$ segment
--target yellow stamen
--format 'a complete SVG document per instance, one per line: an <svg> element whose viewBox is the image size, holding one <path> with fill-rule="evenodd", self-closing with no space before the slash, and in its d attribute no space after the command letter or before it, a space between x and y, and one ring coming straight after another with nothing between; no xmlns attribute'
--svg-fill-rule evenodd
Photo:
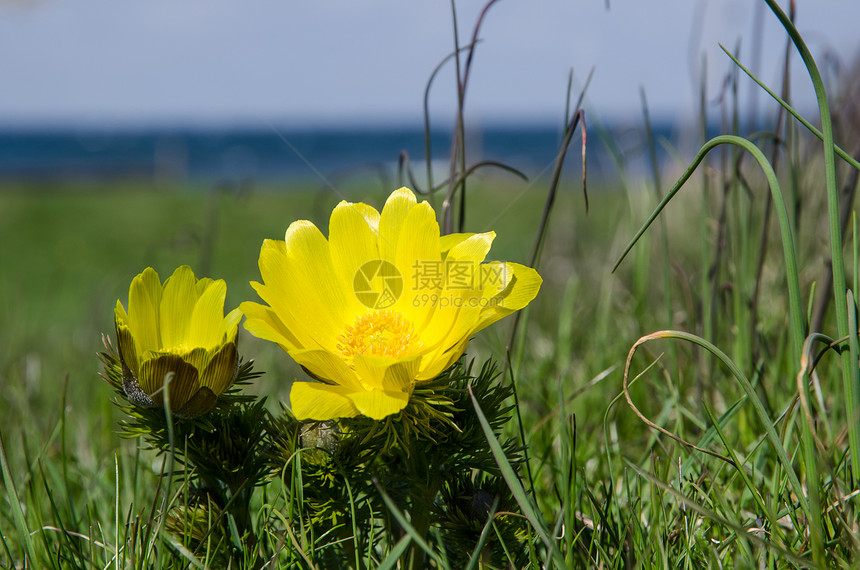
<svg viewBox="0 0 860 570"><path fill-rule="evenodd" d="M361 315L338 336L337 345L338 352L350 365L355 355L365 355L386 357L395 359L404 356L421 345L415 332L414 324L395 311L382 310Z"/></svg>

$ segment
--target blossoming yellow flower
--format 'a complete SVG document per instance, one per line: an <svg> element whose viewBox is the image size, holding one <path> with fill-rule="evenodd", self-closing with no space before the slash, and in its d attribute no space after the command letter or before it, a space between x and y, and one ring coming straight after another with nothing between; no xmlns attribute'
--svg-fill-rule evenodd
<svg viewBox="0 0 860 570"><path fill-rule="evenodd" d="M156 271L150 267L134 278L130 287L128 313L119 300L115 310L117 340L123 371L123 388L133 403L146 406L162 406L164 381L170 376L169 391L171 407L179 416L194 417L211 409L217 399L232 383L236 377L238 357L237 346L238 323L242 315L237 308L224 317L226 286L223 280L197 279L189 266L181 266L162 284Z"/></svg>
<svg viewBox="0 0 860 570"><path fill-rule="evenodd" d="M265 240L258 260L263 282L251 284L268 306L248 301L239 305L246 318L245 327L254 335L277 343L318 382L294 382L290 396L292 410L296 418L322 420L363 415L379 420L405 408L416 384L434 379L462 355L473 333L525 306L536 296L542 280L535 270L515 263L484 262L495 233L441 235L433 208L425 201L418 204L411 190L402 187L390 196L381 213L366 204L341 202L331 214L328 241L310 221L296 221L288 228L284 241Z"/></svg>

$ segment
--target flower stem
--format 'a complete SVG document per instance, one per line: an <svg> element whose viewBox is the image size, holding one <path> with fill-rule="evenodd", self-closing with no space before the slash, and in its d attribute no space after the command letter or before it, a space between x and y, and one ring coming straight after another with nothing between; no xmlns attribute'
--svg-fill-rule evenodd
<svg viewBox="0 0 860 570"><path fill-rule="evenodd" d="M412 490L411 523L417 535L425 541L430 527L432 506L440 487L440 479L436 477L432 467L427 465L425 461L412 461L411 465L416 475L421 473L420 469L424 467L423 472L428 479L423 481L419 476L414 478L415 483ZM425 551L413 540L405 567L411 570L417 570L425 567Z"/></svg>

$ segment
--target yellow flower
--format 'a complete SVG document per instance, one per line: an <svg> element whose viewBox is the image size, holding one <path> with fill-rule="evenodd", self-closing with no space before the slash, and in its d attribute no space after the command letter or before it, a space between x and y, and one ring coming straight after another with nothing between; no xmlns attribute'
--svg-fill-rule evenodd
<svg viewBox="0 0 860 570"><path fill-rule="evenodd" d="M237 345L238 323L242 316L237 308L224 317L226 286L223 280L197 279L189 266L181 266L162 285L156 271L150 267L134 278L130 287L128 313L119 300L115 310L117 340L123 371L123 387L130 400L141 406L163 406L163 389L166 379L170 377L169 387L170 403L175 413L188 417L198 416L212 408L217 398L232 384L236 375L238 358Z"/></svg>
<svg viewBox="0 0 860 570"><path fill-rule="evenodd" d="M264 283L251 283L267 306L252 302L241 303L246 329L256 336L277 343L318 382L294 382L290 395L292 411L297 418L322 420L363 415L379 420L405 408L416 384L434 379L462 355L472 335L494 322L526 306L536 295L542 280L535 270L518 264L502 262L484 262L495 233L441 235L433 209L426 201L419 204L411 190L402 187L390 196L381 213L366 204L341 202L331 214L328 241L310 221L295 221L286 232L285 241L265 240L258 261Z"/></svg>

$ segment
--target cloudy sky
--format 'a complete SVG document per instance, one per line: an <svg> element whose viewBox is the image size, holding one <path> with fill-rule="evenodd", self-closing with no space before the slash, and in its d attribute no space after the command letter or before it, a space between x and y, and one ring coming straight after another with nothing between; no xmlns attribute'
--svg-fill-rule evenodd
<svg viewBox="0 0 860 570"><path fill-rule="evenodd" d="M31 124L93 124L102 125L359 122L420 122L424 86L433 69L454 48L450 2L439 0L246 0L0 0L0 126ZM764 3L751 0L609 0L566 0L501 0L492 7L482 28L467 103L471 121L559 120L562 115L569 70L580 87L593 66L594 76L588 91L588 110L604 119L638 115L643 86L654 114L693 113L703 62L707 62L708 97L715 101L731 63L718 47L740 48L741 60L758 69L763 79L777 87L785 35ZM847 69L860 50L860 0L797 0L797 25L824 70ZM455 104L454 67L444 67L431 95L431 111L439 118L450 117ZM465 44L484 1L458 0L459 36ZM809 109L812 99L808 78L794 55L794 97ZM743 82L740 95L748 97L751 84ZM759 45L762 52L758 65L753 55Z"/></svg>

